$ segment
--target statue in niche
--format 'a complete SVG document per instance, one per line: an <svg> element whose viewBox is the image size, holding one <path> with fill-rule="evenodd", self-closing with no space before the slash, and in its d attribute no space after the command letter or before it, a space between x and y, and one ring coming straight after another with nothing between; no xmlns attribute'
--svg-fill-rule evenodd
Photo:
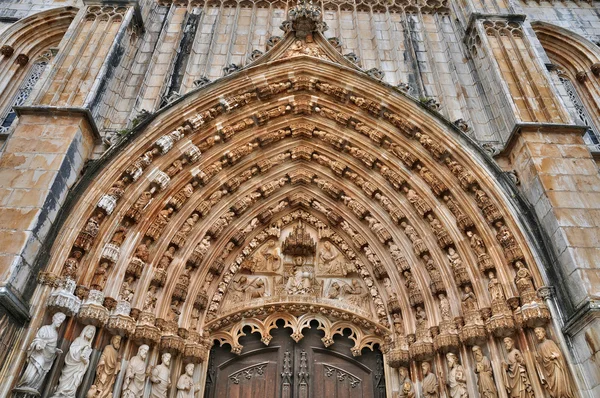
<svg viewBox="0 0 600 398"><path fill-rule="evenodd" d="M464 289L464 293L462 299L462 307L464 314L466 314L470 312L478 310L478 308L477 299L470 286L465 286Z"/></svg>
<svg viewBox="0 0 600 398"><path fill-rule="evenodd" d="M196 394L194 393L202 387L198 384L194 384L193 376L195 367L193 363L190 363L185 366L185 372L179 378L177 382L177 393L176 398L194 398Z"/></svg>
<svg viewBox="0 0 600 398"><path fill-rule="evenodd" d="M169 207L168 209L164 209L159 212L153 221L150 225L146 233L146 235L156 240L162 233L164 229L168 223L174 210Z"/></svg>
<svg viewBox="0 0 600 398"><path fill-rule="evenodd" d="M61 272L61 276L75 280L80 261L84 253L80 250L74 250L69 258L65 262Z"/></svg>
<svg viewBox="0 0 600 398"><path fill-rule="evenodd" d="M102 261L95 271L90 285L92 289L102 291L104 287L108 277L108 269L110 265L107 261Z"/></svg>
<svg viewBox="0 0 600 398"><path fill-rule="evenodd" d="M170 311L167 315L167 320L168 322L177 323L179 322L179 318L181 314L181 301L178 299L174 298L171 303L170 306Z"/></svg>
<svg viewBox="0 0 600 398"><path fill-rule="evenodd" d="M293 258L294 265L293 263L294 270L293 275L288 278L285 290L287 294L312 294L316 292L317 284L314 273L314 269L312 266L305 264L305 259L301 256L297 256Z"/></svg>
<svg viewBox="0 0 600 398"><path fill-rule="evenodd" d="M487 253L485 244L480 236L476 233L468 229L467 234L467 237L471 238L470 239L470 245L477 255L481 255Z"/></svg>
<svg viewBox="0 0 600 398"><path fill-rule="evenodd" d="M157 269L161 270L165 270L168 268L172 261L174 257L175 253L175 246L169 246L167 250L163 254L161 258L157 267Z"/></svg>
<svg viewBox="0 0 600 398"><path fill-rule="evenodd" d="M448 372L447 384L449 388L449 392L450 398L468 398L468 393L466 379L466 375L465 371L463 367L459 362L458 357L453 353L447 353L446 356L449 371Z"/></svg>
<svg viewBox="0 0 600 398"><path fill-rule="evenodd" d="M127 211L125 215L130 218L137 222L152 199L152 191L144 191L136 201Z"/></svg>
<svg viewBox="0 0 600 398"><path fill-rule="evenodd" d="M193 213L190 217L189 216L180 228L178 232L178 234L185 236L191 231L199 219L199 215L197 213Z"/></svg>
<svg viewBox="0 0 600 398"><path fill-rule="evenodd" d="M339 252L329 241L325 241L322 248L319 252L319 267L322 274L329 275L341 275L346 276L347 272L343 256Z"/></svg>
<svg viewBox="0 0 600 398"><path fill-rule="evenodd" d="M95 390L94 398L112 398L112 391L116 376L120 370L120 357L119 352L121 341L121 336L116 335L111 338L111 342L104 349L102 353L96 369L96 377L90 391Z"/></svg>
<svg viewBox="0 0 600 398"><path fill-rule="evenodd" d="M492 301L493 302L500 300L505 301L505 296L501 285L496 277L495 273L491 270L488 274L489 279L488 288Z"/></svg>
<svg viewBox="0 0 600 398"><path fill-rule="evenodd" d="M146 378L146 367L145 362L149 348L147 345L141 345L138 349L137 355L131 358L128 365L123 383L122 398L141 398L143 395Z"/></svg>
<svg viewBox="0 0 600 398"><path fill-rule="evenodd" d="M532 302L536 301L537 297L536 290L532 278L531 273L522 261L516 261L515 266L517 269L516 275L514 279L515 284L521 296L521 304L528 304Z"/></svg>
<svg viewBox="0 0 600 398"><path fill-rule="evenodd" d="M476 345L471 348L475 359L475 372L478 376L477 386L481 398L496 398L499 396L495 385L492 368L490 360L483 354L482 349Z"/></svg>
<svg viewBox="0 0 600 398"><path fill-rule="evenodd" d="M507 352L506 361L502 363L504 371L503 376L503 383L510 398L534 398L534 393L521 351L515 348L514 340L510 337L505 337L503 341Z"/></svg>
<svg viewBox="0 0 600 398"><path fill-rule="evenodd" d="M113 235L111 239L110 243L114 244L118 246L121 246L125 239L126 238L127 230L129 226L129 222L125 221L124 225L119 225L119 226Z"/></svg>
<svg viewBox="0 0 600 398"><path fill-rule="evenodd" d="M92 349L91 344L96 332L95 326L86 325L79 336L72 343L65 357L65 361L60 375L58 384L51 398L75 398L77 390L81 383L88 367Z"/></svg>
<svg viewBox="0 0 600 398"><path fill-rule="evenodd" d="M182 170L183 170L183 164L188 163L178 159L177 159L169 166L165 172L170 178L174 177L174 176Z"/></svg>
<svg viewBox="0 0 600 398"><path fill-rule="evenodd" d="M155 309L156 304L157 300L156 293L157 289L155 285L151 285L148 291L147 291L143 306L143 311L146 312L153 312Z"/></svg>
<svg viewBox="0 0 600 398"><path fill-rule="evenodd" d="M259 270L263 270L267 272L276 272L280 269L281 265L281 257L275 240L269 240L265 246L260 252L262 259L259 263Z"/></svg>
<svg viewBox="0 0 600 398"><path fill-rule="evenodd" d="M405 192L407 200L412 204L420 215L423 216L431 210L430 206L412 189L404 186L403 191Z"/></svg>
<svg viewBox="0 0 600 398"><path fill-rule="evenodd" d="M394 330L398 335L403 336L404 334L404 328L403 321L400 314L398 313L394 313L392 314Z"/></svg>
<svg viewBox="0 0 600 398"><path fill-rule="evenodd" d="M58 330L65 319L66 315L58 311L52 318L52 323L39 328L33 340L30 344L27 350L27 365L21 377L18 382L15 390L25 392L29 391L34 395L39 393L46 375L51 368L56 355L62 354L62 350L57 348Z"/></svg>
<svg viewBox="0 0 600 398"><path fill-rule="evenodd" d="M547 338L545 329L542 327L535 327L534 332L538 341L538 352L536 355L536 364L540 378L551 398L574 398L573 390L568 373L568 369L563 355L559 348L554 341Z"/></svg>
<svg viewBox="0 0 600 398"><path fill-rule="evenodd" d="M391 280L387 277L383 280L384 287L389 298L397 298L397 295L394 290L392 286Z"/></svg>
<svg viewBox="0 0 600 398"><path fill-rule="evenodd" d="M327 297L327 298L332 299L339 299L340 297L341 288L338 282L334 281L330 286L328 290Z"/></svg>
<svg viewBox="0 0 600 398"><path fill-rule="evenodd" d="M351 284L345 284L342 289L343 294L343 298L348 301L349 304L354 305L358 307L363 307L365 306L368 293L360 284L359 279L353 279Z"/></svg>
<svg viewBox="0 0 600 398"><path fill-rule="evenodd" d="M439 397L437 376L431 371L431 364L428 362L424 362L420 365L423 373L422 390L423 398L437 398Z"/></svg>
<svg viewBox="0 0 600 398"><path fill-rule="evenodd" d="M133 285L135 280L133 276L128 276L122 284L120 292L118 298L119 301L126 301L130 303L131 303L132 300L135 292Z"/></svg>
<svg viewBox="0 0 600 398"><path fill-rule="evenodd" d="M141 243L135 250L134 257L136 257L145 263L147 263L147 262L149 258L149 250L148 245L149 247L151 240L147 239Z"/></svg>
<svg viewBox="0 0 600 398"><path fill-rule="evenodd" d="M405 367L399 367L399 376L401 385L400 386L399 398L414 398L415 394L414 387L409 375L408 369Z"/></svg>
<svg viewBox="0 0 600 398"><path fill-rule="evenodd" d="M451 311L450 304L448 299L444 293L440 293L438 296L439 300L440 313L441 313L442 320L447 321L451 320Z"/></svg>
<svg viewBox="0 0 600 398"><path fill-rule="evenodd" d="M167 398L169 388L171 384L170 373L170 369L171 353L163 353L161 357L162 362L158 365L153 367L150 373L150 380L152 384L150 398Z"/></svg>

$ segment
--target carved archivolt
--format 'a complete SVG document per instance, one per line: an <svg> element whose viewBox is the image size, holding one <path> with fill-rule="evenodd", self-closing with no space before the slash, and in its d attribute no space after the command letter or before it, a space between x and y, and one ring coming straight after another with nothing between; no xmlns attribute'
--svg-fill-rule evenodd
<svg viewBox="0 0 600 398"><path fill-rule="evenodd" d="M532 257L509 212L504 209L489 178L426 117L417 112L408 119L402 115L411 107L399 97L394 105L385 104L359 85L339 87L322 75L300 72L290 78L275 67L270 70L265 86L245 88L210 103L199 101L183 123L174 116L163 124L168 130L149 133L145 144L136 140L128 155L115 160L115 171L99 178L104 192L89 200L97 205L92 209L78 209L71 221L77 234L66 234L60 242L73 248L60 253L43 281L61 281L51 304L57 308L80 300L81 308L72 308L90 323L110 326L111 330L182 352L189 340L187 332L201 334L206 322L219 315L220 301L237 280L236 275L262 243L253 240L259 230L268 235L281 212L302 209L308 217L314 216L332 233L328 239L354 263L367 287L377 293L371 296L376 309L371 321L385 326L398 324L397 335L414 345L413 354L426 357L436 347L443 351L456 346L458 339L466 343L478 342L489 334L505 335L518 326L542 324L549 318L548 309L534 294L541 285L539 274L531 269ZM488 271L494 271L507 305L500 305L495 281L488 290ZM525 295L529 303L519 302Z"/></svg>
<svg viewBox="0 0 600 398"><path fill-rule="evenodd" d="M272 339L271 330L277 328L277 321L284 321L282 327L291 329L291 338L298 342L304 337L302 331L306 328L310 329L312 321L318 323L317 329L323 331L324 336L321 340L326 348L334 344L334 335L344 336L345 330L351 330L348 338L355 342L351 350L353 356L359 356L364 348L375 349L375 345L383 345L383 338L379 335L367 332L362 329L354 322L344 320L332 321L325 316L318 313L295 316L290 312L274 312L261 319L256 317L243 319L226 329L212 333L211 337L221 344L229 344L233 353L241 353L243 347L239 342L239 338L246 335L245 329L249 328L249 333L260 333L263 344L268 345Z"/></svg>

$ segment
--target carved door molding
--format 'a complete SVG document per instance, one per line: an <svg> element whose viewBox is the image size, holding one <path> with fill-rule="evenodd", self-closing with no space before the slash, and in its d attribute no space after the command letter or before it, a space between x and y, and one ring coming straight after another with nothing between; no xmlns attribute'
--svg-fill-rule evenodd
<svg viewBox="0 0 600 398"><path fill-rule="evenodd" d="M346 336L336 336L335 343L329 347L323 347L321 333L315 328L305 329L304 338L295 343L288 329L278 328L272 332L273 338L268 347L261 342L259 334L249 334L241 338L244 348L239 355L231 353L228 346L214 346L211 352L205 392L205 398L238 397L293 398L334 397L352 398L385 397L385 385L382 354L379 350L365 350L362 356L353 357L350 350L354 343Z"/></svg>

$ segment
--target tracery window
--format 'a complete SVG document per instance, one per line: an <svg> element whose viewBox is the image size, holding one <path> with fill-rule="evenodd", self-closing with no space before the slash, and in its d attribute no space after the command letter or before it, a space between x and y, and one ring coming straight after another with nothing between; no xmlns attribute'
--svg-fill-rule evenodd
<svg viewBox="0 0 600 398"><path fill-rule="evenodd" d="M569 99L572 104L577 118L584 125L589 127L584 136L585 143L594 151L600 152L600 132L594 122L578 93L575 87L570 79L564 75L559 75L559 79L565 89Z"/></svg>
<svg viewBox="0 0 600 398"><path fill-rule="evenodd" d="M48 51L40 56L32 65L24 80L23 81L7 107L0 112L0 134L7 134L17 115L14 109L14 107L23 105L29 97L34 88L52 57L52 52Z"/></svg>

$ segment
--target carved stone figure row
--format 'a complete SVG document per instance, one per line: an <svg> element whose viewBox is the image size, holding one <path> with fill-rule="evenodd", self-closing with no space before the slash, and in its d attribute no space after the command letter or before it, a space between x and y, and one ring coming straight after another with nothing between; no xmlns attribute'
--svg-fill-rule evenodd
<svg viewBox="0 0 600 398"><path fill-rule="evenodd" d="M535 333L538 343L536 358L536 364L537 372L543 385L551 398L574 398L573 385L568 373L566 362L560 350L554 341L547 339L545 329L540 327L535 329ZM440 384L447 387L447 393L450 398L468 398L467 377L467 369L461 365L459 357L451 352L446 354L447 367L446 378L439 372L440 383L436 374L432 372L431 364L427 362L421 363L422 377L422 395L427 398L438 398L440 394ZM531 398L535 396L523 355L515 346L514 340L510 337L504 337L504 343L507 354L502 364L503 371L500 383L505 389L509 398ZM491 362L484 354L482 348L478 346L472 346L472 350L475 366L473 371L477 377L477 389L481 398L496 398L500 395L497 389ZM414 387L405 367L399 367L400 381L399 397L415 397Z"/></svg>

